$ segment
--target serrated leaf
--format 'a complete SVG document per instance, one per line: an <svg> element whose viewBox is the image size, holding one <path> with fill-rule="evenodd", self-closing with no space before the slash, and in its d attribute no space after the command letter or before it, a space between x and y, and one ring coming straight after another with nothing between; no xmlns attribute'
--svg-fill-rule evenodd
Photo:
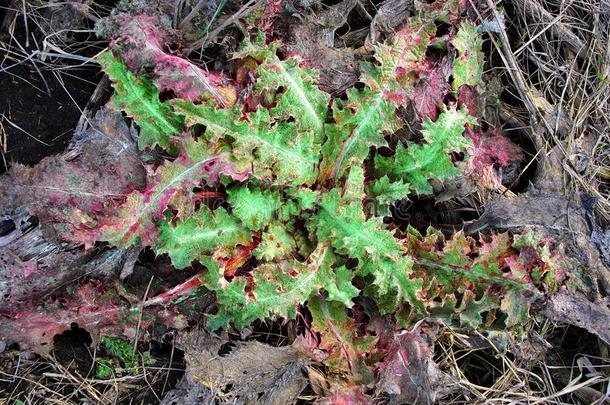
<svg viewBox="0 0 610 405"><path fill-rule="evenodd" d="M453 66L453 87L456 91L464 84L472 86L476 86L481 83L483 71L483 64L484 60L482 50L482 40L480 36L477 32L477 27L469 22L463 23L455 37L451 42L458 52L458 56L454 59Z"/></svg>
<svg viewBox="0 0 610 405"><path fill-rule="evenodd" d="M123 59L131 70L137 73L145 70L150 75L158 89L170 92L177 97L192 100L208 100L212 99L224 106L229 106L235 104L237 97L235 86L221 72L209 72L187 59L174 55L166 50L174 48L176 37L168 31L161 15L122 13L116 13L113 17L113 24L114 28L110 34L112 39L109 45L111 49Z"/></svg>
<svg viewBox="0 0 610 405"><path fill-rule="evenodd" d="M360 166L368 154L371 146L383 146L387 144L384 138L385 133L391 133L398 129L401 125L395 113L395 107L384 99L383 93L365 89L361 91L352 88L348 93L348 101L335 100L333 107L333 113L336 123L332 131L328 131L328 139L322 149L323 158L320 175L323 180L341 177L349 166Z"/></svg>
<svg viewBox="0 0 610 405"><path fill-rule="evenodd" d="M287 195L291 197L293 200L297 201L300 209L304 210L308 210L313 208L319 197L319 193L313 190L303 187L298 188L290 188L286 190Z"/></svg>
<svg viewBox="0 0 610 405"><path fill-rule="evenodd" d="M302 62L299 57L295 56L290 57L283 61L278 58L273 48L269 49L259 37L257 41L246 41L240 50L239 56L251 56L259 60L261 64L257 69L257 78L254 90L259 94L275 94L278 89L282 88L283 92L278 93L276 104L270 111L271 115L274 119L283 120L294 119L299 130L309 130L314 132L319 143L321 141L325 123L330 95L320 90L315 83L318 77L317 71L300 66Z"/></svg>
<svg viewBox="0 0 610 405"><path fill-rule="evenodd" d="M271 179L275 184L292 185L311 184L317 178L317 166L319 159L320 145L315 143L311 132L298 132L295 123L274 123L267 110L261 109L248 115L247 121L243 119L241 112L235 107L227 109L218 108L212 103L197 105L185 100L174 100L172 103L177 112L185 117L187 124L191 126L196 124L203 125L206 130L202 137L212 150L231 150L231 160L238 170L245 171L251 168L254 175L262 179Z"/></svg>
<svg viewBox="0 0 610 405"><path fill-rule="evenodd" d="M398 301L402 300L415 303L416 292L420 284L409 277L411 264L409 258L404 256L404 250L391 233L385 229L381 218L366 219L363 210L362 201L357 199L343 199L339 194L337 189L334 189L323 195L318 214L310 220L309 227L317 233L318 240L330 243L338 254L343 254L358 260L358 266L357 273L364 275L371 274L380 294L385 295L393 294ZM359 174L361 184L363 174L361 168L356 167L350 172Z"/></svg>
<svg viewBox="0 0 610 405"><path fill-rule="evenodd" d="M475 124L476 122L465 110L452 108L441 114L435 123L427 119L423 124L422 134L427 143L424 144L412 144L406 147L400 142L393 157L384 157L379 155L375 156L375 169L382 175L387 175L394 180L402 180L409 183L412 189L419 194L429 194L433 192L429 180L442 180L453 177L459 174L448 153L464 151L470 144L468 139L462 136L466 124Z"/></svg>
<svg viewBox="0 0 610 405"><path fill-rule="evenodd" d="M487 293L477 300L473 292L469 290L465 290L463 295L461 304L457 310L459 314L460 324L476 329L483 323L482 313L499 308L499 304Z"/></svg>
<svg viewBox="0 0 610 405"><path fill-rule="evenodd" d="M389 207L397 201L408 198L410 191L410 186L401 180L395 181L391 181L387 175L375 180L367 186L367 195L375 200L376 203L375 216L389 216L390 212Z"/></svg>
<svg viewBox="0 0 610 405"><path fill-rule="evenodd" d="M285 225L278 223L273 223L268 226L267 230L262 234L261 241L253 253L256 258L267 261L273 261L287 258L295 251L296 247L295 241L287 231Z"/></svg>
<svg viewBox="0 0 610 405"><path fill-rule="evenodd" d="M364 64L364 74L362 80L369 87L376 90L394 91L409 86L411 80L408 76L424 59L427 48L430 43L430 39L434 34L436 27L429 22L414 20L408 24L385 43L376 45L374 58L379 62L377 66Z"/></svg>
<svg viewBox="0 0 610 405"><path fill-rule="evenodd" d="M278 316L288 319L293 319L296 315L297 305L302 304L324 287L338 282L333 281L334 274L331 268L334 256L328 247L320 244L305 264L297 261L286 261L275 263L268 263L258 267L254 271L254 280L250 287L251 294L245 294L246 283L244 279L234 280L225 287L217 281L220 277L219 270L211 265L206 286L216 292L219 309L218 313L208 318L208 327L212 330L223 328L232 323L237 329L246 326L255 320Z"/></svg>
<svg viewBox="0 0 610 405"><path fill-rule="evenodd" d="M122 110L137 123L140 128L140 132L137 146L141 149L158 145L172 153L176 154L178 150L171 136L179 135L183 127L183 123L179 116L175 115L167 102L160 102L158 91L150 79L143 77L137 77L128 69L126 64L113 56L110 52L104 52L98 57L98 61L113 83L114 90L113 101L116 106Z"/></svg>
<svg viewBox="0 0 610 405"><path fill-rule="evenodd" d="M353 319L347 316L345 305L338 302L329 302L319 297L312 297L308 304L312 317L312 328L321 335L320 348L328 353L328 357L324 363L335 371L349 371L359 382L365 384L371 381L373 376L365 361L365 354L373 351L377 338L373 336L357 336L357 326Z"/></svg>
<svg viewBox="0 0 610 405"><path fill-rule="evenodd" d="M296 186L304 184L310 185L316 180L320 151L320 146L311 132L298 131L296 124L291 122L283 123L274 123L267 110L260 109L248 116L251 123L250 130L238 137L233 147L233 156L239 167L252 165L254 174L260 178L272 178L275 184Z"/></svg>
<svg viewBox="0 0 610 405"><path fill-rule="evenodd" d="M236 139L242 134L248 132L248 123L240 121L241 115L240 109L236 107L226 108L218 108L214 102L209 102L195 105L192 101L176 99L171 101L171 104L177 114L183 116L187 126L192 127L197 124L204 126L205 132L201 135L212 147L216 144L221 143L224 138Z"/></svg>
<svg viewBox="0 0 610 405"><path fill-rule="evenodd" d="M125 202L117 209L113 216L100 218L97 228L98 240L107 241L117 246L124 247L140 243L144 245L150 245L156 238L157 233L155 225L155 221L162 218L163 212L171 206L177 209L180 217L186 218L195 211L195 203L193 188L206 183L213 184L217 181L219 173L227 171L227 165L224 161L225 155L211 155L191 140L183 140L184 147L183 152L177 159L172 162L167 161L157 169L153 177L149 181L145 190L141 192L137 191L128 195Z"/></svg>
<svg viewBox="0 0 610 405"><path fill-rule="evenodd" d="M328 294L327 300L340 302L348 308L352 307L353 304L352 299L359 295L359 289L352 285L353 272L344 266L335 269L336 283L329 283L323 287Z"/></svg>
<svg viewBox="0 0 610 405"><path fill-rule="evenodd" d="M227 190L227 202L231 205L233 214L242 221L247 228L253 231L258 231L264 229L274 218L281 205L281 197L279 191L263 190L259 187L244 185L240 185Z"/></svg>
<svg viewBox="0 0 610 405"><path fill-rule="evenodd" d="M187 267L195 260L199 260L203 257L212 254L218 249L228 249L238 245L246 245L251 242L251 232L242 225L238 219L228 214L224 208L220 207L213 211L205 206L201 207L195 214L178 222L175 226L165 220L159 226L159 237L156 243L155 250L158 254L168 253L174 266L179 269Z"/></svg>

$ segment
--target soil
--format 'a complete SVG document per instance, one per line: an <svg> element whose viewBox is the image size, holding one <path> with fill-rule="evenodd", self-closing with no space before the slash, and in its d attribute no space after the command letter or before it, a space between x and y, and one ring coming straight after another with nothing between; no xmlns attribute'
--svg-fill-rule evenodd
<svg viewBox="0 0 610 405"><path fill-rule="evenodd" d="M8 57L0 57L0 130L6 134L6 145L0 144L0 174L16 163L34 165L45 157L65 151L85 107L102 76L96 67L72 67L66 70L57 70L29 60L19 62ZM47 377L65 368L68 373L95 380L96 357L111 355L101 346L96 348L91 335L74 323L72 329L54 337L52 357L43 358L21 350L18 345L0 349L0 375L13 376L12 380L0 379L0 392L17 396L35 389L36 385L49 387L69 397L74 386ZM137 345L137 351L151 356L156 362L145 370L143 379L118 385L116 403L155 403L183 377L186 366L184 353L173 346L173 333L169 332L159 341L142 342ZM597 367L604 367L603 357L607 357L607 349L596 336L581 328L557 326L543 337L553 346L545 354L545 360L558 371L551 378L566 386L572 378L573 366L583 354ZM419 197L392 206L392 218L385 218L403 229L410 225L423 232L432 224L446 234L452 235L467 222L479 219L479 210L449 203L437 204L433 198ZM168 289L167 285L177 285L199 271L196 267L179 273L173 271L166 257L158 258L150 249L141 253L133 273L123 281L129 288L146 287L142 294L156 295ZM496 349L483 348L461 353L456 363L465 379L479 387L495 387L505 374L505 360ZM232 341L255 340L275 346L281 346L293 341L298 332L302 332L305 321L298 320L285 323L257 321L239 334L230 333ZM507 188L514 193L526 192L537 169L535 158L537 151L525 132L510 123L502 122L510 139L524 148L526 158L519 171L524 170ZM345 24L336 31L339 38L363 39L347 35L358 28L366 28L367 22L358 12L352 10ZM13 36L7 34L0 25L0 42L16 41L29 53L35 50L32 43L27 48L22 20L17 19ZM217 64L224 65L223 51L218 46L211 49ZM234 343L225 343L217 354L222 356L232 351ZM501 97L506 104L515 104L514 96L507 91ZM19 367L30 367L26 378L16 377ZM507 353L506 358L512 362L527 361ZM436 355L440 365L445 354L438 346ZM302 396L317 396L310 385ZM202 315L209 305L202 301L203 308L193 307ZM608 388L601 383L592 387L601 392ZM547 368L533 368L536 373L548 372ZM6 225L0 221L0 235ZM0 8L0 23L5 11ZM309 316L307 310L303 308L304 317ZM325 5L340 3L330 0ZM91 55L100 50L91 48ZM486 47L491 47L491 41L486 41ZM446 29L441 23L439 30Z"/></svg>
<svg viewBox="0 0 610 405"><path fill-rule="evenodd" d="M0 173L5 172L7 167L16 162L32 166L46 156L62 152L67 145L84 108L101 77L99 69L92 67L76 67L65 70L54 71L46 68L39 63L28 61L18 64L14 59L4 56L0 61L0 122L6 134L6 152L0 160ZM28 53L33 51L33 40L26 46L25 36L22 20L17 18L13 38L6 32L0 32L0 40L4 42L17 41ZM5 10L0 10L0 22L4 17Z"/></svg>

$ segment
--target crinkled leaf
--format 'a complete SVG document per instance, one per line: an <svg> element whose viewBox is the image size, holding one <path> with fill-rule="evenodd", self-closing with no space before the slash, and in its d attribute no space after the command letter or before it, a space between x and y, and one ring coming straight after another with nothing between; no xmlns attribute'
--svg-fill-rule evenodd
<svg viewBox="0 0 610 405"><path fill-rule="evenodd" d="M288 258L296 249L296 244L294 239L287 231L285 226L279 223L272 223L262 235L261 241L253 253L256 258L267 261L271 261Z"/></svg>
<svg viewBox="0 0 610 405"><path fill-rule="evenodd" d="M409 258L404 256L404 250L392 233L385 229L381 218L366 219L364 214L361 200L347 200L341 197L337 189L334 189L323 195L318 213L311 220L309 227L317 233L318 240L330 243L339 254L343 254L358 260L358 273L364 275L371 274L374 278L374 282L380 294L396 296L396 299L416 303L416 292L419 288L419 283L409 277L411 264ZM360 168L353 168L352 172L360 173L360 182L363 183L362 172Z"/></svg>
<svg viewBox="0 0 610 405"><path fill-rule="evenodd" d="M332 370L349 371L362 383L366 384L372 380L373 376L365 361L366 354L373 351L377 339L373 336L358 336L356 324L352 318L348 317L345 306L339 302L325 300L320 297L313 297L309 302L308 306L312 315L312 328L322 336L318 347L329 355L325 362Z"/></svg>
<svg viewBox="0 0 610 405"><path fill-rule="evenodd" d="M203 205L195 214L178 222L175 226L164 220L159 226L159 237L155 245L155 251L159 254L167 253L170 257L174 266L179 269L189 266L195 260L199 260L204 256L213 254L218 249L228 249L238 245L246 245L251 242L251 232L241 224L239 220L227 213L225 209L221 207L213 211Z"/></svg>
<svg viewBox="0 0 610 405"><path fill-rule="evenodd" d="M349 308L353 305L352 299L359 295L359 290L352 284L353 272L344 266L335 269L336 283L329 283L323 287L328 294L327 299L331 301L337 301Z"/></svg>
<svg viewBox="0 0 610 405"><path fill-rule="evenodd" d="M380 216L386 216L390 215L389 207L397 201L402 200L407 198L410 192L409 184L407 184L401 180L395 181L391 181L387 175L373 181L367 188L367 195L374 199L376 203L375 215Z"/></svg>
<svg viewBox="0 0 610 405"><path fill-rule="evenodd" d="M193 100L214 100L223 107L229 107L235 103L237 98L235 86L220 72L208 72L187 59L168 53L165 49L175 49L173 42L178 42L172 36L160 16L156 15L121 13L116 16L116 29L111 34L110 48L125 61L133 72L140 74L146 71L151 77L158 89L170 91L177 97Z"/></svg>
<svg viewBox="0 0 610 405"><path fill-rule="evenodd" d="M339 99L335 100L333 112L336 123L333 129L328 131L328 139L322 148L323 160L321 166L321 179L336 178L342 176L346 169L353 165L360 165L368 155L371 146L383 146L387 144L384 138L385 133L392 133L400 127L400 123L395 113L395 107L383 98L383 94L366 89L361 91L353 89L348 92L348 98L345 102Z"/></svg>
<svg viewBox="0 0 610 405"><path fill-rule="evenodd" d="M477 86L481 81L483 70L482 40L476 26L468 22L463 23L455 37L451 42L458 52L458 54L453 64L453 88L456 90L465 84L472 86Z"/></svg>
<svg viewBox="0 0 610 405"><path fill-rule="evenodd" d="M387 175L392 179L396 180L401 179L409 183L412 189L419 194L428 194L432 192L432 187L428 181L433 180L441 180L453 177L459 174L448 153L464 151L470 144L468 140L462 136L466 124L476 124L474 118L470 117L465 110L452 108L441 114L435 122L428 120L424 122L422 131L426 144L411 144L407 147L399 143L393 157L375 156L375 169L381 174Z"/></svg>
<svg viewBox="0 0 610 405"><path fill-rule="evenodd" d="M126 200L116 211L113 216L99 218L97 230L99 240L107 241L119 246L124 247L139 243L150 245L156 238L157 233L155 224L156 220L161 219L164 212L170 206L178 210L179 216L185 218L195 212L195 202L193 189L206 183L213 184L217 181L220 173L228 173L230 169L224 160L225 156L221 155L210 155L203 145L186 138L183 143L184 147L182 154L173 162L167 161L159 167L154 175L149 181L145 190L133 192L127 196Z"/></svg>
<svg viewBox="0 0 610 405"><path fill-rule="evenodd" d="M309 68L301 67L301 61L299 57L293 56L285 60L280 60L273 49L269 49L260 39L254 42L246 41L240 50L239 56L251 56L259 60L260 64L257 70L257 79L255 85L255 91L260 94L275 94L280 87L284 90L278 93L276 105L269 110L272 118L281 120L294 119L299 130L311 130L316 134L316 138L320 141L324 128L330 95L320 90L316 84L318 76L317 72Z"/></svg>
<svg viewBox="0 0 610 405"><path fill-rule="evenodd" d="M246 280L242 278L234 280L225 287L216 264L207 260L208 272L204 282L208 288L215 291L220 312L208 318L208 327L213 330L226 327L230 323L239 328L246 326L255 320L278 316L288 319L293 319L296 315L297 306L302 304L321 289L334 284L335 288L340 289L332 268L334 256L329 248L320 244L305 264L293 260L274 263L266 263L253 270L254 279L249 289L250 293L246 293Z"/></svg>
<svg viewBox="0 0 610 405"><path fill-rule="evenodd" d="M272 220L275 216L281 205L281 198L278 191L264 190L256 186L252 187L244 185L234 187L227 190L227 200L231 206L234 215L241 220L244 225L249 229L253 231L258 231L264 229Z"/></svg>
<svg viewBox="0 0 610 405"><path fill-rule="evenodd" d="M114 90L113 101L116 106L122 110L137 123L140 128L138 143L139 148L154 147L158 145L171 152L176 153L177 148L171 136L179 134L183 127L183 123L179 116L175 115L167 102L160 102L158 90L147 77L136 77L127 67L125 63L115 57L109 52L105 52L98 57L98 61L113 83Z"/></svg>

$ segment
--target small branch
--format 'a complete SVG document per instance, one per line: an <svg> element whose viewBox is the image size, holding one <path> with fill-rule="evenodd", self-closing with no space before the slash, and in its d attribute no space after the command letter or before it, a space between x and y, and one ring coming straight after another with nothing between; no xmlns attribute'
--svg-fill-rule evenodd
<svg viewBox="0 0 610 405"><path fill-rule="evenodd" d="M250 0L250 1L243 6L243 7L208 34L202 38L194 42L187 50L188 53L192 52L197 49L203 48L209 43L215 40L219 33L243 17L260 4L260 0Z"/></svg>

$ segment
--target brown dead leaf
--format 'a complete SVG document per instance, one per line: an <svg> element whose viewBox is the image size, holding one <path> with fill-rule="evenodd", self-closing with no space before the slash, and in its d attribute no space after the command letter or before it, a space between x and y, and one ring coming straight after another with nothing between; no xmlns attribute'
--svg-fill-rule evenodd
<svg viewBox="0 0 610 405"><path fill-rule="evenodd" d="M287 17L290 22L288 26L290 33L285 42L288 52L301 55L307 63L319 69L320 73L319 85L321 89L332 94L338 94L350 87L359 79L359 59L365 53L364 49L357 49L350 47L337 47L335 43L336 36L335 32L347 22L348 15L358 4L358 0L344 0L334 5L326 8L318 13L310 12L300 18Z"/></svg>
<svg viewBox="0 0 610 405"><path fill-rule="evenodd" d="M190 380L204 386L220 399L235 401L239 403L275 404L289 404L295 401L307 383L304 372L307 362L292 346L275 347L255 341L243 342L230 342L197 330L181 338L180 344L184 351L187 364L186 376Z"/></svg>
<svg viewBox="0 0 610 405"><path fill-rule="evenodd" d="M389 344L386 358L378 367L378 380L376 386L376 394L389 396L391 403L401 404L405 403L432 404L439 398L447 395L451 390L451 385L448 376L444 375L433 360L434 350L434 343L439 333L439 324L431 320L421 320L410 330L403 330L394 335L392 340Z"/></svg>
<svg viewBox="0 0 610 405"><path fill-rule="evenodd" d="M566 323L580 327L598 336L608 344L610 344L610 303L607 299L600 302L592 302L588 300L582 295L575 292L563 289L552 295L540 310L543 315L553 320Z"/></svg>

